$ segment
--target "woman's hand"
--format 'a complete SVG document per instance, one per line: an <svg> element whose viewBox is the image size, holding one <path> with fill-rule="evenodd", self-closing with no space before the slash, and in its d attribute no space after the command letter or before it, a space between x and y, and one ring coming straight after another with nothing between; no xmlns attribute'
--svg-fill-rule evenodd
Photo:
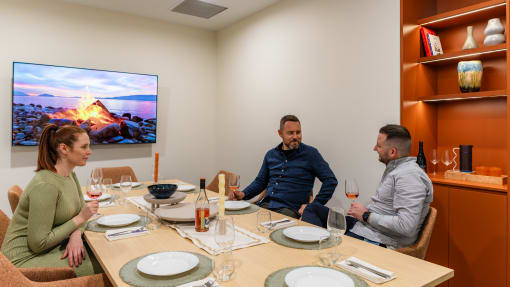
<svg viewBox="0 0 510 287"><path fill-rule="evenodd" d="M93 201L86 203L83 207L78 215L73 218L73 220L77 226L79 226L85 222L95 214L98 212L99 205L98 201L94 200Z"/></svg>
<svg viewBox="0 0 510 287"><path fill-rule="evenodd" d="M66 247L66 249L61 259L65 259L67 256L69 265L71 267L77 267L82 264L83 259L85 259L85 250L81 236L81 230L75 230L70 236L69 241Z"/></svg>

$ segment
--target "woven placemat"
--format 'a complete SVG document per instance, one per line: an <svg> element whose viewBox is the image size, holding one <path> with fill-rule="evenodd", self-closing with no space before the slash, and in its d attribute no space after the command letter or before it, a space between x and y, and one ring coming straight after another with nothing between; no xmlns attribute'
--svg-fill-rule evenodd
<svg viewBox="0 0 510 287"><path fill-rule="evenodd" d="M141 226L151 222L151 219L145 216L140 216L140 220L137 221L129 225L121 226L117 227L105 226L98 224L97 221L99 218L92 221L89 221L87 225L86 230L90 231L99 232L105 232L108 230L118 229L132 227Z"/></svg>
<svg viewBox="0 0 510 287"><path fill-rule="evenodd" d="M132 187L131 190L135 190L147 188L148 186L145 184L140 184L140 185L136 187ZM112 189L117 191L121 191L121 188L120 187L112 186Z"/></svg>
<svg viewBox="0 0 510 287"><path fill-rule="evenodd" d="M318 250L320 246L318 241L316 242L302 242L291 239L287 237L282 233L284 229L280 229L272 232L270 235L271 240L279 244L287 247L299 249L314 250ZM330 236L324 248L334 247L334 237ZM340 237L337 239L339 240L338 245L342 242Z"/></svg>
<svg viewBox="0 0 510 287"><path fill-rule="evenodd" d="M285 283L285 276L291 271L298 268L307 267L319 267L317 266L297 266L293 267L290 267L278 270L270 274L265 280L264 287L288 287ZM354 287L368 287L369 285L362 279L356 275L346 271L333 268L320 266L320 267L325 268L332 269L336 271L341 272L351 278L354 282Z"/></svg>
<svg viewBox="0 0 510 287"><path fill-rule="evenodd" d="M225 214L228 215L237 215L248 214L256 212L261 208L257 205L251 204L250 205L248 208L246 208L239 210L225 210Z"/></svg>
<svg viewBox="0 0 510 287"><path fill-rule="evenodd" d="M198 266L184 273L172 276L153 276L141 273L137 269L137 263L143 258L154 253L149 254L135 258L127 263L120 269L119 274L123 281L133 286L142 287L169 287L176 286L205 278L213 271L213 263L211 259L206 256L192 252L188 252L195 255L199 258L199 262Z"/></svg>

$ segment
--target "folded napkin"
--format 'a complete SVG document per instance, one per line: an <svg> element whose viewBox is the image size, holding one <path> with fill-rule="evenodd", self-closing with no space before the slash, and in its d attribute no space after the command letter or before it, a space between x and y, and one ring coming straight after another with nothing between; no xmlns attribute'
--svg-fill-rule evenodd
<svg viewBox="0 0 510 287"><path fill-rule="evenodd" d="M219 201L219 197L210 197L207 199L211 202L215 201ZM225 201L226 200L229 198L225 197Z"/></svg>
<svg viewBox="0 0 510 287"><path fill-rule="evenodd" d="M139 226L135 226L135 227L124 228L120 229L108 230L105 233L105 237L110 241L127 238L140 236L148 234L149 232L148 230Z"/></svg>
<svg viewBox="0 0 510 287"><path fill-rule="evenodd" d="M336 265L346 270L356 274L371 281L375 283L381 284L396 278L396 275L392 272L378 267L355 257L350 257L347 259L336 263ZM358 267L350 265L350 262L364 266L368 268L379 272L388 276L387 278L384 277L366 269L362 267Z"/></svg>
<svg viewBox="0 0 510 287"><path fill-rule="evenodd" d="M221 285L211 277L209 277L204 279L191 282L181 285L177 286L180 287L190 287L201 286L205 286L204 284L207 282L212 282L214 281L213 285L210 286L213 287L221 287Z"/></svg>
<svg viewBox="0 0 510 287"><path fill-rule="evenodd" d="M194 223L172 224L168 222L168 226L176 230L183 238L188 238L198 247L203 249L211 255L215 255L220 253L222 249L216 242L214 237L215 223L217 221L213 221L214 223L209 225L209 231L205 232L196 232ZM232 250L240 249L270 242L267 238L258 235L238 226L235 226L235 238Z"/></svg>
<svg viewBox="0 0 510 287"><path fill-rule="evenodd" d="M292 219L286 218L282 218L282 219L271 221L262 222L261 224L265 227L269 229L275 230L292 226L296 225L299 223L297 221Z"/></svg>

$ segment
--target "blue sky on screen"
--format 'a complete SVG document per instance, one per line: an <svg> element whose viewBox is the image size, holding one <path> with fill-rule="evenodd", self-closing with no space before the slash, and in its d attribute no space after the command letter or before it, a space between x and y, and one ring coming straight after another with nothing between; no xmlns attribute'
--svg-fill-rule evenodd
<svg viewBox="0 0 510 287"><path fill-rule="evenodd" d="M41 65L24 63L14 63L14 92L22 92L30 96L36 96L42 94L48 94L58 97L80 97L89 95L98 98L104 98L119 97L137 95L157 95L157 76L94 70L54 66Z"/></svg>

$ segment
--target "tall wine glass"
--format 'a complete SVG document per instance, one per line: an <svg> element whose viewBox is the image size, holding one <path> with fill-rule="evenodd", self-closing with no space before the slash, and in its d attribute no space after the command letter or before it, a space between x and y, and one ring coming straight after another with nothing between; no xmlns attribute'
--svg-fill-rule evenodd
<svg viewBox="0 0 510 287"><path fill-rule="evenodd" d="M121 175L120 186L120 188L123 193L122 205L127 203L126 200L127 194L131 191L132 185L131 176L129 175Z"/></svg>
<svg viewBox="0 0 510 287"><path fill-rule="evenodd" d="M437 155L437 150L433 148L430 154L430 162L432 163L433 167L433 172L432 174L436 175L436 165L437 165L439 161Z"/></svg>
<svg viewBox="0 0 510 287"><path fill-rule="evenodd" d="M334 207L329 209L328 213L327 224L327 228L331 235L335 241L334 248L333 252L328 256L334 261L338 260L340 257L339 249L339 245L341 240L341 235L345 233L347 225L346 223L345 212L342 208L336 208Z"/></svg>
<svg viewBox="0 0 510 287"><path fill-rule="evenodd" d="M448 166L453 162L450 154L449 149L445 149L442 155L441 159L442 163L446 166L446 170L448 170Z"/></svg>
<svg viewBox="0 0 510 287"><path fill-rule="evenodd" d="M101 181L103 177L102 168L93 168L91 174L90 179L91 177L91 184L96 185L102 184L101 183Z"/></svg>
<svg viewBox="0 0 510 287"><path fill-rule="evenodd" d="M235 174L230 174L229 178L228 179L228 183L230 188L232 192L234 192L238 190L240 186L240 176Z"/></svg>
<svg viewBox="0 0 510 287"><path fill-rule="evenodd" d="M235 239L235 228L234 221L233 217L227 216L222 216L217 219L214 233L215 241L221 249L221 253L215 257L214 274L218 282L225 281L229 280L232 276L234 272L234 264L232 256L232 247L234 243Z"/></svg>
<svg viewBox="0 0 510 287"><path fill-rule="evenodd" d="M345 192L346 196L354 202L358 197L359 195L359 190L358 185L355 179L346 179L345 182Z"/></svg>

